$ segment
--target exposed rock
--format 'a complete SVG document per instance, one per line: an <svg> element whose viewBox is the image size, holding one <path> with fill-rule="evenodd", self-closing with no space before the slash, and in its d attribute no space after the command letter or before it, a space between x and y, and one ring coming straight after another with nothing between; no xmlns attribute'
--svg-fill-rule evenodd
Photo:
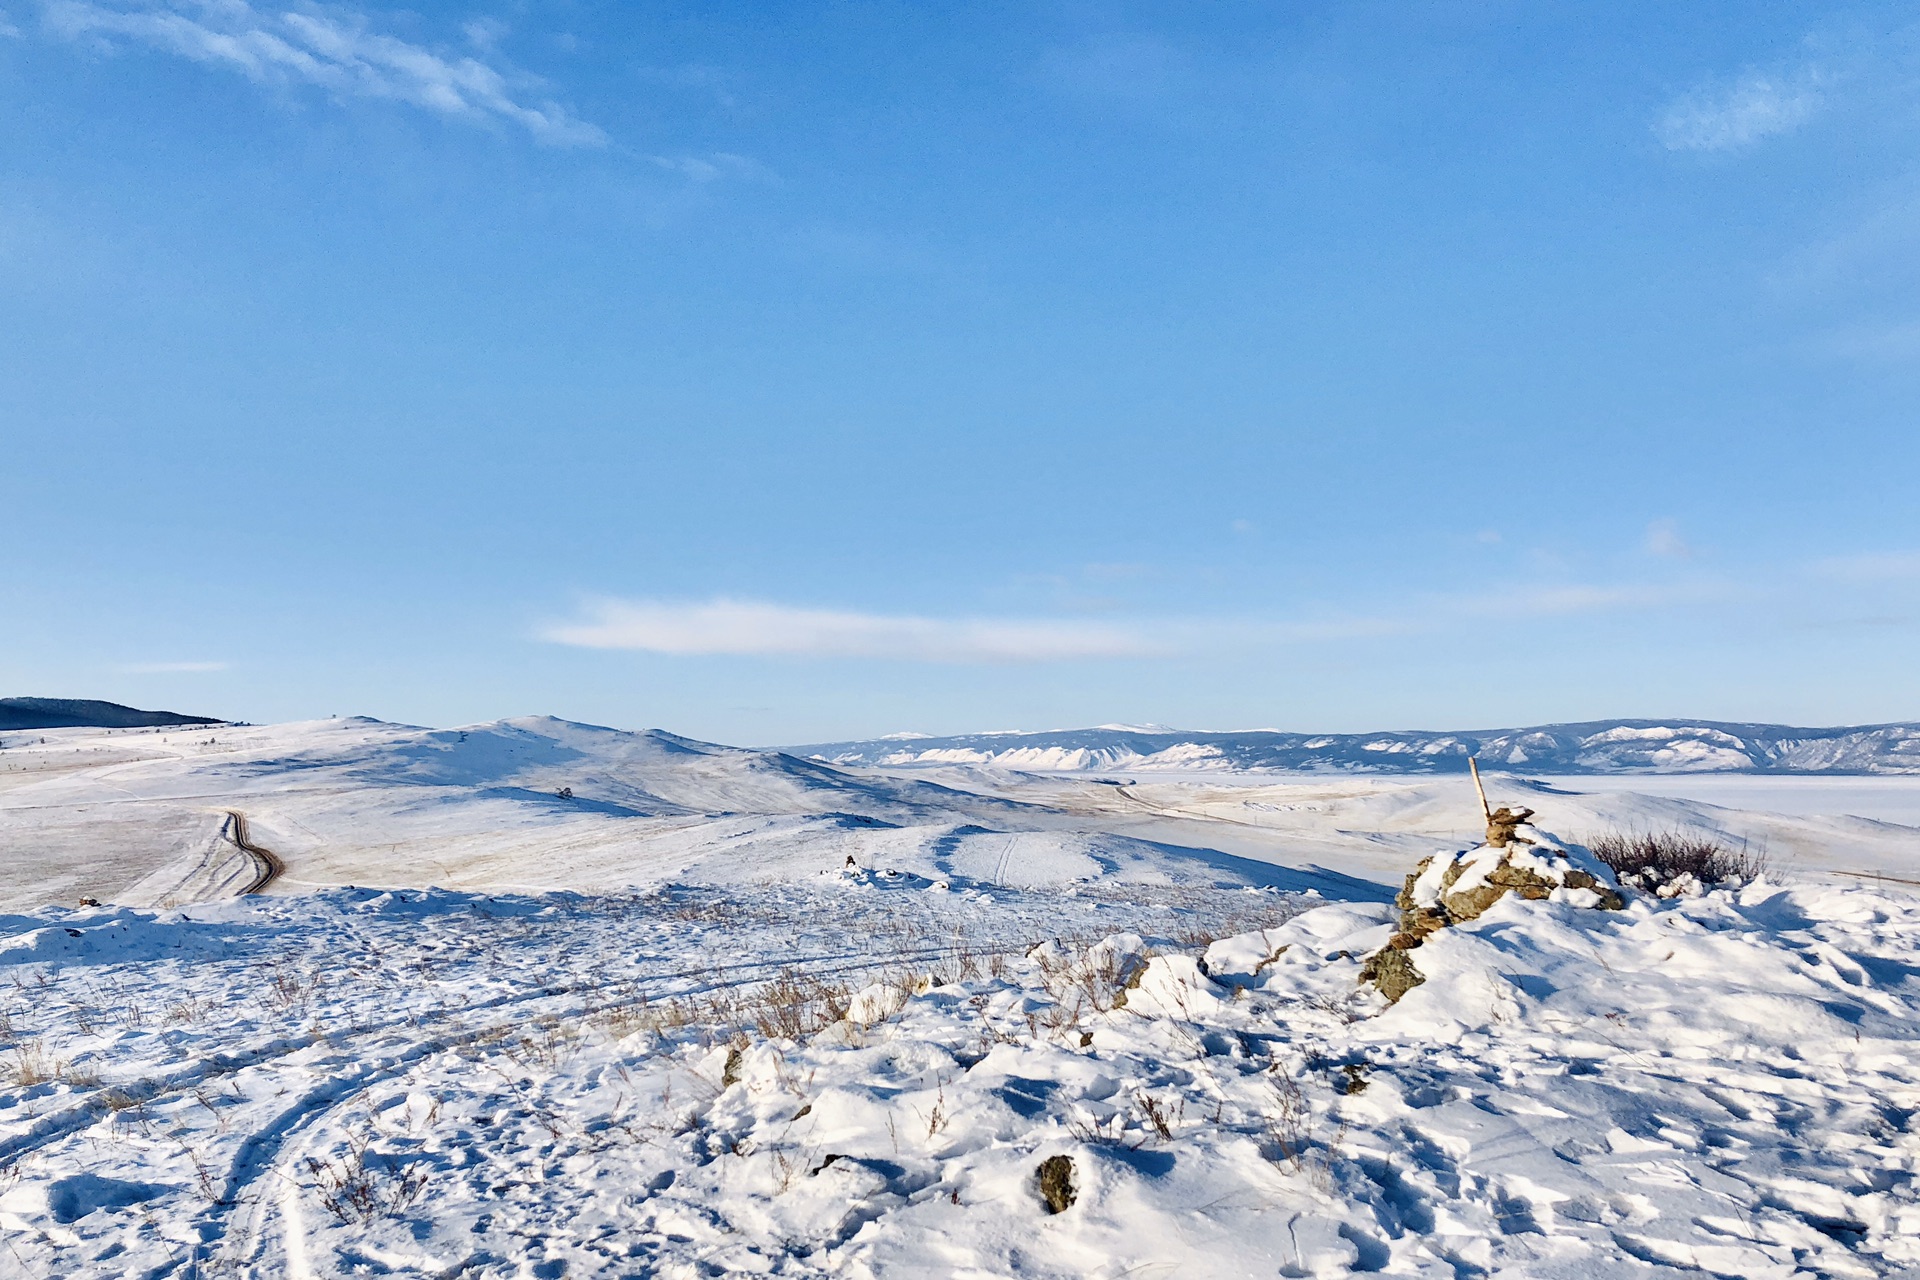
<svg viewBox="0 0 1920 1280"><path fill-rule="evenodd" d="M1073 1204L1077 1197L1074 1181L1074 1166L1071 1158L1064 1155L1054 1155L1042 1161L1037 1170L1037 1179L1040 1193L1047 1206L1049 1213L1058 1214Z"/></svg>
<svg viewBox="0 0 1920 1280"><path fill-rule="evenodd" d="M1502 808L1489 816L1488 842L1478 848L1426 858L1407 879L1395 902L1402 912L1400 929L1386 945L1365 961L1361 980L1373 982L1391 1002L1426 980L1408 954L1438 929L1477 918L1502 897L1512 894L1525 899L1553 899L1614 911L1624 906L1612 872L1583 846L1563 843L1524 822L1533 811Z"/></svg>
<svg viewBox="0 0 1920 1280"><path fill-rule="evenodd" d="M1404 933L1398 934L1385 946L1364 961L1360 980L1374 983L1390 1002L1396 1002L1410 989L1425 982L1426 978L1419 971L1408 954L1409 949L1418 945L1418 939Z"/></svg>
<svg viewBox="0 0 1920 1280"><path fill-rule="evenodd" d="M1486 845L1495 848L1504 848L1513 843L1532 845L1534 841L1518 834L1519 828L1533 816L1534 811L1524 807L1516 812L1503 806L1488 814Z"/></svg>

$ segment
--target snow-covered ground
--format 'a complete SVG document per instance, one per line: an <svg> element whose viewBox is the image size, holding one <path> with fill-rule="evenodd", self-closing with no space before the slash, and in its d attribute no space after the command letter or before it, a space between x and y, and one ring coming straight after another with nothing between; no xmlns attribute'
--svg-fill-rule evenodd
<svg viewBox="0 0 1920 1280"><path fill-rule="evenodd" d="M709 883L808 877L846 862L1028 886L1092 877L1303 888L1350 896L1393 885L1420 856L1474 838L1478 808L1465 777L1239 773L1033 774L992 767L838 768L785 755L532 718L438 731L358 719L190 730L55 730L6 738L0 766L0 910L89 897L140 905L191 898L241 854L223 834L230 809L246 813L254 838L286 860L281 892L339 885L593 891L675 881ZM1605 830L1695 829L1766 852L1778 869L1803 879L1877 877L1920 881L1920 825L1919 777L1529 777L1494 774L1495 796L1534 806L1552 829L1576 837Z"/></svg>
<svg viewBox="0 0 1920 1280"><path fill-rule="evenodd" d="M1358 956L1386 938L1388 909L1254 891L988 891L864 873L772 887L677 888L620 896L325 891L165 912L57 911L0 922L12 1087L0 1096L0 1272L27 1276L1345 1275L1895 1275L1920 1262L1920 912L1911 900L1859 889L1758 887L1668 903L1637 896L1620 914L1510 899L1420 949L1428 980L1391 1009L1356 981ZM1041 1160L1070 1159L1076 1203L1050 1215L1036 1181Z"/></svg>
<svg viewBox="0 0 1920 1280"><path fill-rule="evenodd" d="M1362 1272L1439 1276L1888 1276L1920 1272L1920 901L1908 895L1920 830L1817 803L1491 777L1496 800L1530 804L1560 834L1682 826L1764 843L1778 869L1771 881L1669 901L1630 893L1623 912L1513 899L1428 939L1415 955L1428 980L1392 1006L1358 980L1360 959L1393 931L1389 888L1425 854L1471 842L1475 805L1458 778L1046 776L967 766L885 772L536 719L437 732L361 721L163 732L50 731L0 752L0 844L7 856L0 933L0 1276L1307 1276ZM288 867L266 895L194 902L241 853L223 833L232 810ZM1074 1203L1049 1213L1038 1170L1055 1156Z"/></svg>

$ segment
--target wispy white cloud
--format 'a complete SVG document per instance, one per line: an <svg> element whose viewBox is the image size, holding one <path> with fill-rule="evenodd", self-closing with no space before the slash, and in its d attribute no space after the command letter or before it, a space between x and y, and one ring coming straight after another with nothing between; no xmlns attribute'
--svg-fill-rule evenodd
<svg viewBox="0 0 1920 1280"><path fill-rule="evenodd" d="M117 669L124 674L168 674L209 673L227 670L229 664L222 661L161 661L124 664Z"/></svg>
<svg viewBox="0 0 1920 1280"><path fill-rule="evenodd" d="M225 67L262 84L312 84L338 96L395 100L455 118L507 121L522 127L544 143L568 146L597 146L607 142L605 134L555 101L533 101L501 70L474 57L442 55L426 47L370 30L369 16L349 9L312 7L299 11L264 13L243 0L48 0L43 6L43 27L55 37L114 45L143 45L210 66Z"/></svg>
<svg viewBox="0 0 1920 1280"><path fill-rule="evenodd" d="M1426 596L1377 610L1327 612L1295 619L1240 617L1138 618L1128 621L972 617L942 618L820 609L725 598L703 601L590 599L575 618L544 626L538 633L542 640L575 647L673 654L885 659L956 664L1021 663L1098 659L1197 656L1226 650L1384 638L1448 630L1494 618L1543 621L1555 617L1655 610L1728 598L1733 589L1718 583L1518 586L1494 592Z"/></svg>
<svg viewBox="0 0 1920 1280"><path fill-rule="evenodd" d="M1671 150L1722 151L1748 147L1768 137L1788 132L1810 118L1822 103L1818 75L1811 69L1785 75L1772 75L1750 72L1733 81L1701 86L1669 102L1655 121L1654 133Z"/></svg>
<svg viewBox="0 0 1920 1280"><path fill-rule="evenodd" d="M461 28L471 44L480 49L489 51L495 48L511 29L503 22L493 17L479 17L464 23Z"/></svg>
<svg viewBox="0 0 1920 1280"><path fill-rule="evenodd" d="M1695 554L1695 550L1680 533L1677 522L1669 518L1652 520L1647 527L1643 542L1644 549L1655 556L1690 560Z"/></svg>
<svg viewBox="0 0 1920 1280"><path fill-rule="evenodd" d="M1075 659L1136 657L1165 652L1165 647L1139 631L1117 626L1074 621L985 618L937 618L800 608L771 603L725 598L702 602L601 599L588 602L581 618L542 629L541 638L565 645L689 655L777 655L834 658L875 658L948 663L1023 663Z"/></svg>

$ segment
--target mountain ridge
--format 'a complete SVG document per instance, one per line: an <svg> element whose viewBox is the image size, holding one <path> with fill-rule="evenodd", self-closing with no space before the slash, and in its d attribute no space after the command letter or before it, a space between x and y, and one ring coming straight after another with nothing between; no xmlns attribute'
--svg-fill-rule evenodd
<svg viewBox="0 0 1920 1280"><path fill-rule="evenodd" d="M1316 734L1275 731L1165 731L1112 727L859 740L786 747L792 753L835 764L898 767L958 765L993 766L1031 772L1074 772L1132 769L1421 774L1465 772L1473 756L1483 764L1538 773L1675 773L1720 772L1875 775L1920 773L1920 723L1904 722L1819 728L1678 718L1666 720L1620 719L1561 723L1507 729Z"/></svg>
<svg viewBox="0 0 1920 1280"><path fill-rule="evenodd" d="M125 728L223 724L228 722L216 718L192 716L166 711L148 711L104 700L31 697L0 697L0 731L15 731L64 728Z"/></svg>

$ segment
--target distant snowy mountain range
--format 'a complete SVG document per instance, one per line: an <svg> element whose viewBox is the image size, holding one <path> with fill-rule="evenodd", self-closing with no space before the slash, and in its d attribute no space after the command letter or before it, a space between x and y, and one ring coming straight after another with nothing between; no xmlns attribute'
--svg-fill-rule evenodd
<svg viewBox="0 0 1920 1280"><path fill-rule="evenodd" d="M872 740L796 746L790 752L841 765L916 766L975 765L1034 772L1182 769L1412 773L1464 772L1473 755L1484 764L1536 773L1662 773L1731 772L1853 774L1920 774L1920 723L1824 728L1686 720L1612 720L1483 731L1311 734L1270 731L1196 732L1126 726L1035 732L997 732L944 737L898 735Z"/></svg>

